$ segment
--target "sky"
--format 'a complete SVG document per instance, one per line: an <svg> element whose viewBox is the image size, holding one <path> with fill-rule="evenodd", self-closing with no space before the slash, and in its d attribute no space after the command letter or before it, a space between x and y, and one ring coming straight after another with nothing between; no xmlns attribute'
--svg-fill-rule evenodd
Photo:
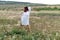
<svg viewBox="0 0 60 40"><path fill-rule="evenodd" d="M37 3L49 4L52 4L50 5L55 4L60 4L60 0L5 0L8 1L15 1L22 2L26 2Z"/></svg>

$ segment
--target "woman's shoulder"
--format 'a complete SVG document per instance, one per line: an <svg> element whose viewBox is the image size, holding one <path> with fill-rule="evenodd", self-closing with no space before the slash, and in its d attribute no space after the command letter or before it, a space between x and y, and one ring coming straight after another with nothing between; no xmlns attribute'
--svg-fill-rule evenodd
<svg viewBox="0 0 60 40"><path fill-rule="evenodd" d="M30 13L28 10L26 13Z"/></svg>

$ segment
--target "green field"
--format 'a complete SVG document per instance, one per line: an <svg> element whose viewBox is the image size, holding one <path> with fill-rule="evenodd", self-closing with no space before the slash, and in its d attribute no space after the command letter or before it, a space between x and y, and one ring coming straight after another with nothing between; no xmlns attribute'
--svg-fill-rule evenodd
<svg viewBox="0 0 60 40"><path fill-rule="evenodd" d="M21 16L21 13L22 11L6 11L7 10L3 11L3 10L0 11L0 40L60 40L60 15L59 12L54 11L54 12L51 11L49 12L49 11L46 14L45 11L43 12L43 10L42 11L35 11L35 12L33 11L31 12L31 15L30 15L30 25L32 30L32 33L30 33L28 34L25 30L19 28L22 27L20 26L20 16ZM50 13L51 12L51 13ZM55 12L55 13L54 13Z"/></svg>
<svg viewBox="0 0 60 40"><path fill-rule="evenodd" d="M20 26L20 18L21 18L21 14L23 11L22 11L24 6L21 6L20 4L17 5L17 4L15 5L14 3L13 5L6 5L4 4L4 5L2 5L0 4L0 40L60 40L60 9L58 8L58 6L55 6L52 8L52 6L47 7L47 6L36 6L35 5L30 7L32 7L31 15L30 15L30 26L32 31L31 33L28 33L25 29L21 29L20 27L22 26ZM31 5L31 4L30 4ZM43 8L42 8L43 7ZM57 8L56 8L57 7Z"/></svg>

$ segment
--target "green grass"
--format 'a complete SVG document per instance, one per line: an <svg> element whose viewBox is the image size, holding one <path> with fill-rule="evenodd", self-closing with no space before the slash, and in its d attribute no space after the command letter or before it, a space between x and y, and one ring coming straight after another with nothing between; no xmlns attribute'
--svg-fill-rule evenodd
<svg viewBox="0 0 60 40"><path fill-rule="evenodd" d="M34 8L32 9L36 11L45 10L60 10L60 8L54 7L55 8L45 7L43 8Z"/></svg>
<svg viewBox="0 0 60 40"><path fill-rule="evenodd" d="M14 20L14 19L0 19L0 40L60 40L60 32L59 31L60 30L59 27L60 27L59 25L60 25L60 19L59 18L60 18L60 16L55 15L55 16L51 14L51 15L48 14L45 15L43 14L41 15L41 14L38 14L37 16L35 14L30 16L40 17L39 18L34 18L32 17L32 18L30 18L30 23L31 23L30 25L31 25L32 33L31 34L30 33L28 34L28 32L26 32L27 31L19 28L19 26L15 26L14 24L18 24L17 22L18 22L18 20ZM8 25L8 24L12 26L5 26L5 25ZM44 30L46 26L46 30ZM2 25L4 25L2 26ZM51 15L52 15L52 16ZM57 30L57 31L56 31Z"/></svg>
<svg viewBox="0 0 60 40"><path fill-rule="evenodd" d="M34 13L36 14L32 13L31 16L38 16L36 17L43 16L60 16L60 14L56 13Z"/></svg>
<svg viewBox="0 0 60 40"><path fill-rule="evenodd" d="M19 22L17 20L11 19L0 19L0 25L4 24L2 25L13 24L17 24Z"/></svg>
<svg viewBox="0 0 60 40"><path fill-rule="evenodd" d="M0 40L60 40L60 14L58 13L31 13L30 20L30 25L32 32L33 33L29 33L24 29L20 29L21 25L20 27L20 18L19 20L20 16L18 16L11 18L13 19L8 18L10 19L6 18L8 17L8 15L4 16L2 11L1 14L2 12L1 16L2 15L0 19ZM16 16L14 15L12 15L12 16L9 14L11 17L14 16ZM16 15L18 15L20 14L15 13L17 14ZM13 12L12 14L14 14ZM9 12L8 11L8 13L9 13Z"/></svg>
<svg viewBox="0 0 60 40"><path fill-rule="evenodd" d="M24 5L18 4L12 4L14 5L11 4L9 5L0 5L0 10L5 10L10 11L8 10L17 11L22 11L24 6L29 6L33 7L32 10L35 11L47 10L53 10L51 11L56 10L60 10L59 6L50 7L44 6L42 9L43 4L42 6L41 4L40 7L36 8L38 5L39 7L39 5L35 4L22 4ZM20 5L21 5L21 6L20 7ZM37 5L37 6L36 6L36 5ZM34 8L34 7L35 7L35 8Z"/></svg>
<svg viewBox="0 0 60 40"><path fill-rule="evenodd" d="M17 29L13 29L12 31L6 34L4 33L3 35L2 33L0 34L0 40L8 40L8 38L10 38L9 40L60 40L60 32L57 32L56 31L51 33L45 33L41 31L40 32L37 31L37 32L34 32L35 33L27 34L27 32L25 30L17 30ZM9 36L11 36L9 37ZM13 31L14 30L14 31ZM18 33L19 32L19 33ZM26 33L26 34L25 34ZM9 34L9 35L8 34ZM11 35L12 34L12 35ZM8 38L7 37L8 37ZM11 38L10 37L11 37Z"/></svg>

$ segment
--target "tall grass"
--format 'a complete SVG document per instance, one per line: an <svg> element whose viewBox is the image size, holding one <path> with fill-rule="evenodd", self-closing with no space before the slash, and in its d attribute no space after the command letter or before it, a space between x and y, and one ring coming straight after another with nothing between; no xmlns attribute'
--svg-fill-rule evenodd
<svg viewBox="0 0 60 40"><path fill-rule="evenodd" d="M18 29L14 29L11 32L8 32L8 34L6 34L4 33L2 34L2 33L0 33L0 40L8 40L8 38L10 38L9 40L60 40L60 32L52 32L52 33L46 33L41 31L41 32L38 32L38 31L37 32L33 32L31 34L29 33L29 34L25 30L18 30ZM11 36L9 37L9 36ZM9 34L9 35L8 34ZM11 38L10 37L11 37Z"/></svg>
<svg viewBox="0 0 60 40"><path fill-rule="evenodd" d="M36 14L32 13L31 16L38 16L36 17L43 16L60 16L60 14L54 13L34 13Z"/></svg>
<svg viewBox="0 0 60 40"><path fill-rule="evenodd" d="M55 8L45 7L43 8L34 8L32 9L36 11L45 10L60 10L60 8L54 7Z"/></svg>
<svg viewBox="0 0 60 40"><path fill-rule="evenodd" d="M0 25L4 24L2 25L11 24L17 24L19 22L17 20L11 19L0 19Z"/></svg>
<svg viewBox="0 0 60 40"><path fill-rule="evenodd" d="M20 23L17 23L21 21L17 18L16 19L14 18L15 19L10 19L0 18L0 40L60 40L60 14L56 14L52 13L51 14L47 13L35 13L37 14L32 13L31 16L30 20L30 24L32 32L30 33L28 33L25 29L21 29L19 28L23 26L18 25L16 25ZM6 16L6 18L7 18L7 17ZM46 30L45 31L45 29L46 29Z"/></svg>
<svg viewBox="0 0 60 40"><path fill-rule="evenodd" d="M38 20L38 19L31 18L31 27L32 27L32 33L29 33L25 29L21 29L19 27L14 25L14 24L19 24L17 23L17 20L14 20L14 19L0 19L0 25L3 25L2 27L0 26L0 40L60 40L60 32L57 31L53 31L51 30L52 32L49 31L49 29L47 29L47 31L43 31L43 30L40 31L40 30L38 31L38 27L40 27L40 25L42 25L41 27L43 27L44 26L45 27L47 24L45 24L45 22L48 22L48 23L50 22L51 24L48 24L50 26L52 24L52 28L56 26L53 26L53 25L55 25L54 22L60 20L57 18L57 19L53 17L52 19L49 15L47 19L47 15L45 19L44 16L41 19ZM9 26L9 29L7 29L8 26L4 26L9 24L13 26ZM12 27L11 31L9 31L10 30L10 27ZM39 23L42 23L42 24L39 24ZM41 16L39 16L40 18ZM58 24L56 23L56 25ZM41 29L41 28L39 28L39 29ZM33 31L34 29L35 31ZM48 20L46 21L46 20ZM36 25L38 25L36 26ZM50 19L49 19L50 18ZM56 20L55 19L56 19ZM11 22L12 21L12 22ZM35 21L35 22L34 21ZM10 22L11 22L11 23ZM4 25L3 25L4 24ZM39 25L38 24L39 24ZM43 24L43 25L42 24ZM37 27L37 28L36 28ZM48 31L48 32L47 32Z"/></svg>

